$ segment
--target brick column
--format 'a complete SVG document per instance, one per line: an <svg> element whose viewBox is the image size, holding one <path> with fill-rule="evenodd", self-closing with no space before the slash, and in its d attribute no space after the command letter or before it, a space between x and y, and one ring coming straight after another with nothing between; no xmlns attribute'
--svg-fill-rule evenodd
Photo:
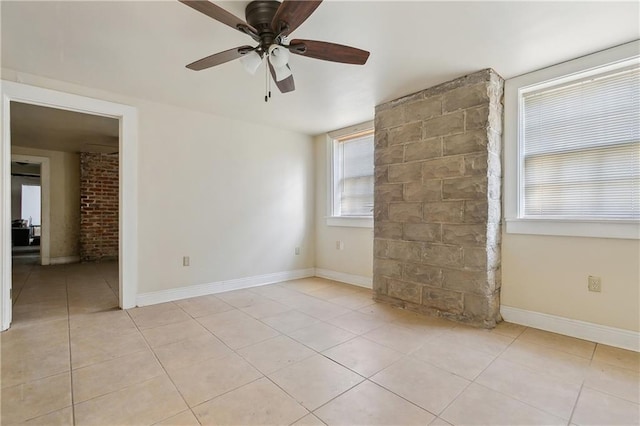
<svg viewBox="0 0 640 426"><path fill-rule="evenodd" d="M378 106L375 115L375 162L376 166L374 228L374 291L376 300L401 306L407 309L493 328L499 319L501 184L501 144L503 79L492 70L487 69Z"/></svg>
<svg viewBox="0 0 640 426"><path fill-rule="evenodd" d="M82 261L96 261L117 259L119 252L119 164L119 154L80 153L81 167L81 175L80 194L81 198L80 249L80 256Z"/></svg>

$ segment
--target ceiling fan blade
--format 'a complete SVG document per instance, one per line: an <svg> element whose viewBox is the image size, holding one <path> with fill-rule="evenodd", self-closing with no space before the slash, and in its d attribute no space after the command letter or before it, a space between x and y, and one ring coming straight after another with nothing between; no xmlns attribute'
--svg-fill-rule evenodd
<svg viewBox="0 0 640 426"><path fill-rule="evenodd" d="M317 8L323 0L284 0L278 9L272 20L272 27L277 34L288 35L301 25Z"/></svg>
<svg viewBox="0 0 640 426"><path fill-rule="evenodd" d="M247 28L251 33L257 34L256 30L244 21L222 8L206 0L177 0L182 3L218 21L242 32L246 32L241 28Z"/></svg>
<svg viewBox="0 0 640 426"><path fill-rule="evenodd" d="M289 48L290 52L295 54L323 60L350 64L363 65L366 63L370 53L367 51L343 45L326 42L311 40L304 40L296 39L290 41Z"/></svg>
<svg viewBox="0 0 640 426"><path fill-rule="evenodd" d="M198 71L222 64L239 58L251 51L255 49L250 46L241 46L211 55L189 64L186 67L192 70Z"/></svg>
<svg viewBox="0 0 640 426"><path fill-rule="evenodd" d="M294 80L292 75L280 81L276 81L276 74L274 68L268 60L268 63L270 72L273 80L281 93L286 93L291 92L295 90L295 85Z"/></svg>

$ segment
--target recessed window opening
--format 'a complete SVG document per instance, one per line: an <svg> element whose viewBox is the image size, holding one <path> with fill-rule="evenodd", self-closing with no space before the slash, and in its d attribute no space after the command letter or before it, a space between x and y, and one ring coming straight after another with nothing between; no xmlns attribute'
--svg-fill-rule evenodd
<svg viewBox="0 0 640 426"><path fill-rule="evenodd" d="M373 216L374 186L374 138L372 129L366 131L341 137L333 140L333 190L332 217L365 217L369 218Z"/></svg>
<svg viewBox="0 0 640 426"><path fill-rule="evenodd" d="M640 116L640 68L638 64L595 74L577 75L569 81L534 86L520 91L520 153L519 217L526 219L562 219L631 220L640 219L640 126L637 121Z"/></svg>

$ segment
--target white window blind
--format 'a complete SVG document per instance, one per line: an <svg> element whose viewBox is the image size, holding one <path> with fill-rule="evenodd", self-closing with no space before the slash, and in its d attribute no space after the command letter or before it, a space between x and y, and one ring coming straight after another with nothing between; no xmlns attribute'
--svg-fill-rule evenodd
<svg viewBox="0 0 640 426"><path fill-rule="evenodd" d="M624 219L640 219L640 69L635 65L633 68L615 71L529 92L522 94L521 136L522 166L520 196L522 217L531 218Z"/></svg>
<svg viewBox="0 0 640 426"><path fill-rule="evenodd" d="M366 135L353 138L345 138L335 141L335 152L336 156L335 173L334 216L373 216L374 184L374 146L372 133Z"/></svg>

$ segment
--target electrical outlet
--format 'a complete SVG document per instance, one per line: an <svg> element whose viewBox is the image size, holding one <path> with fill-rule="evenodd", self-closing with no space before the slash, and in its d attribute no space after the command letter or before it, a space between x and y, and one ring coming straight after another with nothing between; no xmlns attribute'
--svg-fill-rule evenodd
<svg viewBox="0 0 640 426"><path fill-rule="evenodd" d="M296 247L295 250L295 255L300 255L300 247Z"/></svg>
<svg viewBox="0 0 640 426"><path fill-rule="evenodd" d="M344 243L345 242L337 240L339 241L336 241L336 249L339 250L343 250L344 248Z"/></svg>
<svg viewBox="0 0 640 426"><path fill-rule="evenodd" d="M183 266L190 266L190 260L189 256L184 256L183 259Z"/></svg>
<svg viewBox="0 0 640 426"><path fill-rule="evenodd" d="M589 276L588 279L588 290L592 292L601 292L601 277L593 276Z"/></svg>

